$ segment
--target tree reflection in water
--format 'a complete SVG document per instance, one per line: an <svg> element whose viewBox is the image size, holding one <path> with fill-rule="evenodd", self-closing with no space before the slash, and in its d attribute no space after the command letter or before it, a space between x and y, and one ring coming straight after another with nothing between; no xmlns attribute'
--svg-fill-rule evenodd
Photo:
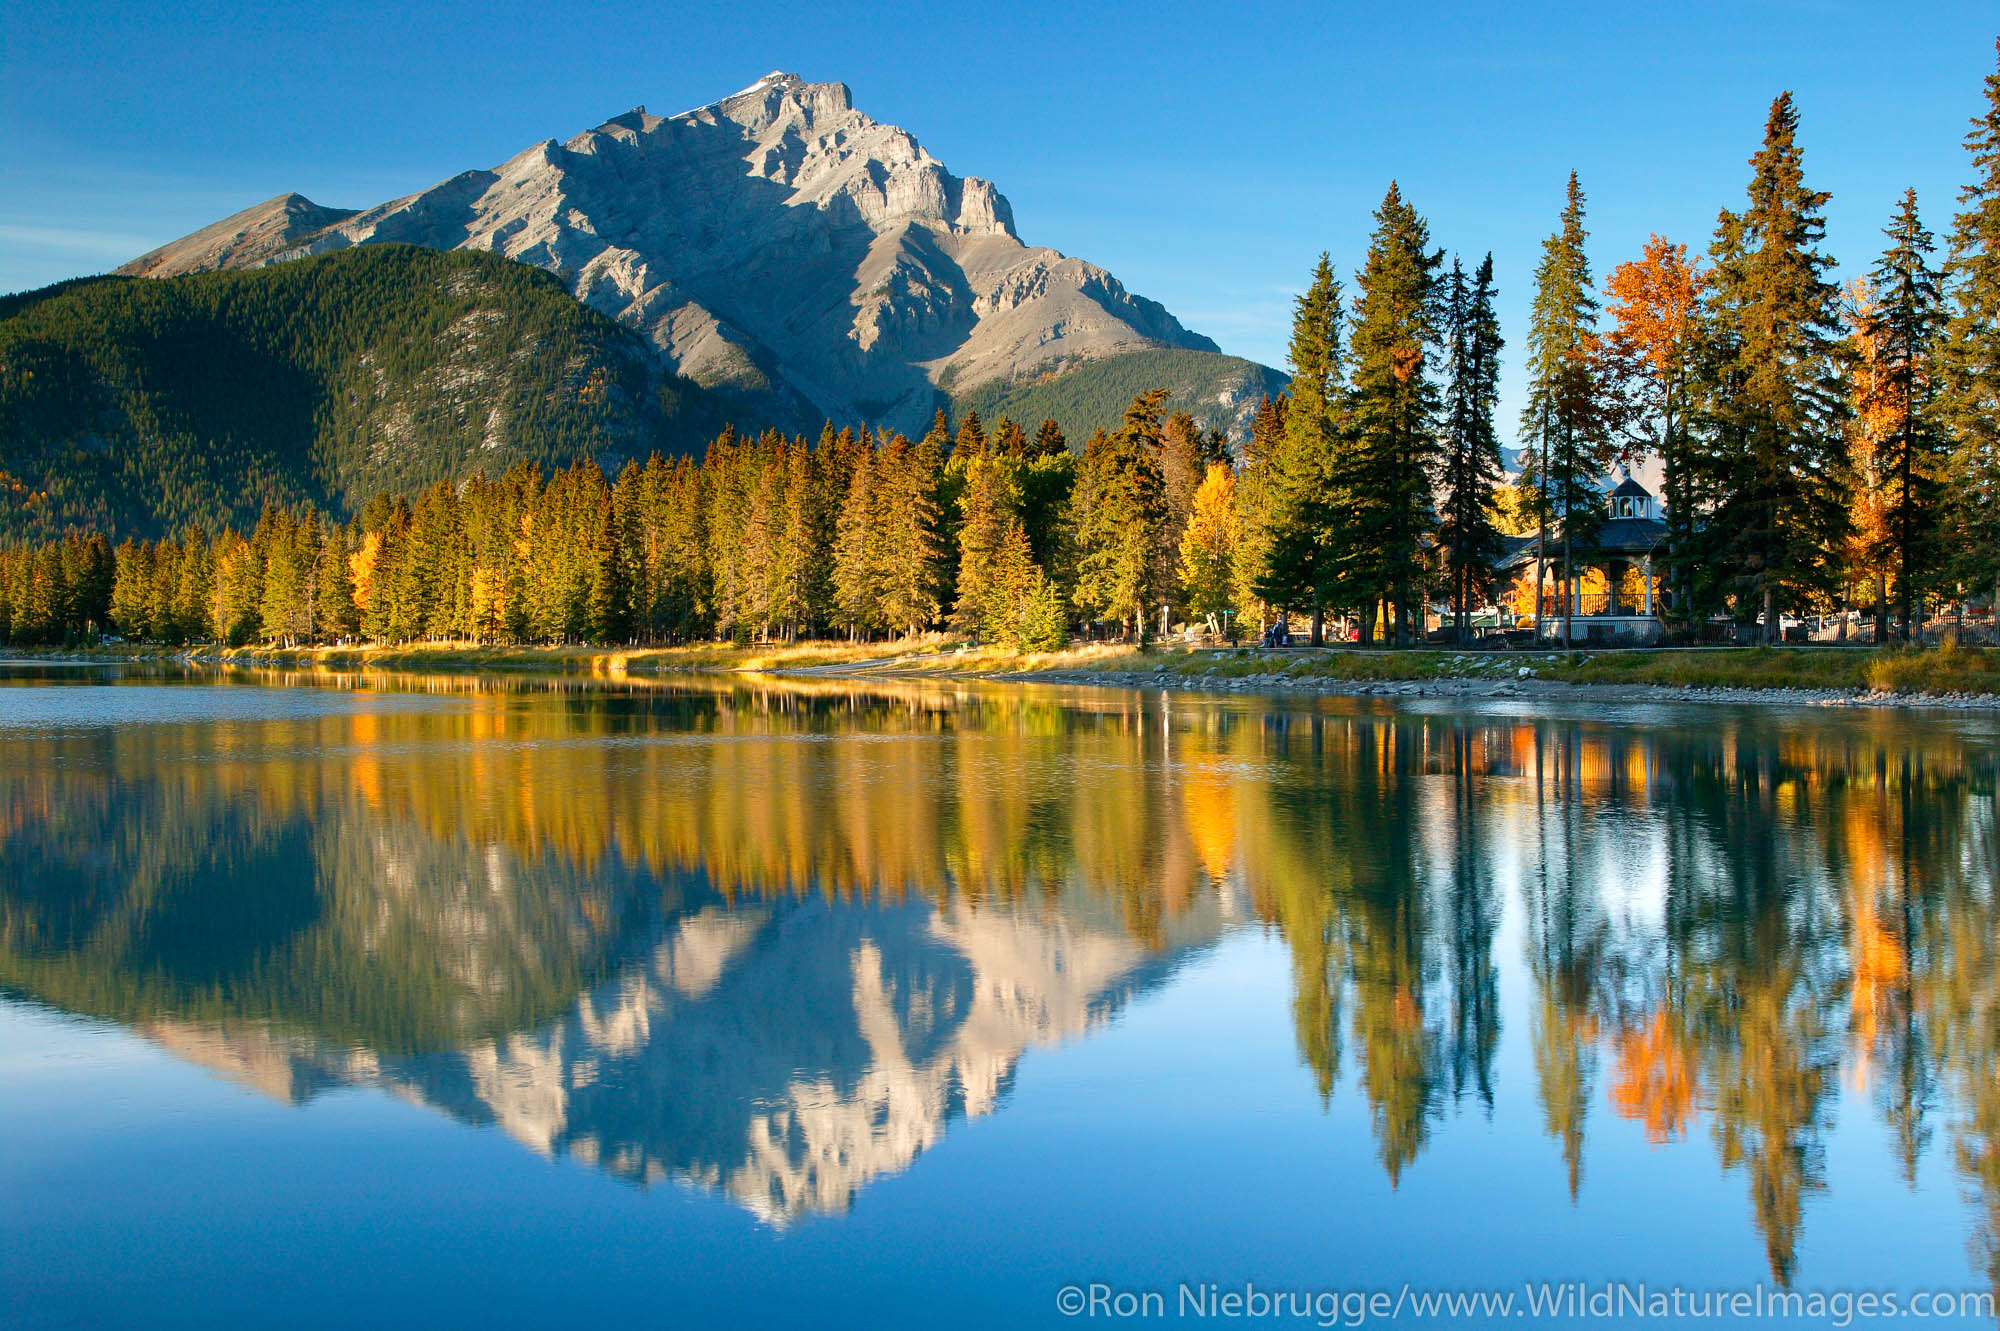
<svg viewBox="0 0 2000 1331"><path fill-rule="evenodd" d="M957 1117L996 1106L1024 1049L1084 1032L1238 923L1271 925L1290 948L1297 1047L1319 1097L1363 1096L1386 1177L1399 1181L1447 1117L1532 1094L1571 1195L1586 1188L1590 1135L1617 1129L1661 1145L1707 1134L1719 1165L1741 1176L1776 1279L1791 1278L1842 1079L1867 1095L1906 1180L1942 1152L1976 1201L1975 1260L2000 1284L2000 961L1995 908L1994 747L1990 735L1876 714L1804 719L1716 710L1613 721L1551 715L1394 712L1333 700L1298 708L1108 692L838 682L276 679L434 694L436 704L114 725L0 724L0 984L45 1003L126 1023L188 1056L293 1100L333 1085L376 1084L638 1181L675 1177L727 1192L772 1221L845 1206L869 1179L903 1169ZM1500 1084L1501 978L1523 977L1534 1086ZM1501 945L1514 912L1520 955Z"/></svg>

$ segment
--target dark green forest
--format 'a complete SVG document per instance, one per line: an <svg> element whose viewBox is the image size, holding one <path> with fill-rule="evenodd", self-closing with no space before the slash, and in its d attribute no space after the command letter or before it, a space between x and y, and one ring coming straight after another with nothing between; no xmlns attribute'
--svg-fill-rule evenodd
<svg viewBox="0 0 2000 1331"><path fill-rule="evenodd" d="M267 504L345 513L384 489L407 492L528 461L557 466L590 454L609 464L650 453L698 451L725 423L724 404L691 382L665 375L637 336L580 303L553 275L489 254L388 245L357 248L266 268L163 279L87 278L0 300L0 540L49 537L83 526L119 537L252 525Z"/></svg>

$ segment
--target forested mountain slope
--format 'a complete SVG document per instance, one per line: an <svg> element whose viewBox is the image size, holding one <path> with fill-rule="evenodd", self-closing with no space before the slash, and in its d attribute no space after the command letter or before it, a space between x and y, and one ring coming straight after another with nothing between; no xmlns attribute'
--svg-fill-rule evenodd
<svg viewBox="0 0 2000 1331"><path fill-rule="evenodd" d="M45 535L79 524L120 536L173 532L188 523L250 525L264 504L308 502L339 513L369 494L496 471L519 459L558 465L590 453L607 465L653 450L696 451L721 428L725 416L709 392L667 373L633 333L575 300L557 277L492 254L381 244L271 267L160 279L92 278L0 300L0 539Z"/></svg>
<svg viewBox="0 0 2000 1331"><path fill-rule="evenodd" d="M1016 379L991 381L954 398L957 415L975 409L983 420L992 421L1004 415L1029 424L1054 418L1068 438L1079 445L1096 429L1116 429L1129 403L1139 394L1158 387L1171 390L1161 410L1189 413L1203 430L1221 430L1233 440L1246 440L1259 402L1284 391L1289 381L1283 373L1249 360L1198 350L1160 347L1055 366Z"/></svg>

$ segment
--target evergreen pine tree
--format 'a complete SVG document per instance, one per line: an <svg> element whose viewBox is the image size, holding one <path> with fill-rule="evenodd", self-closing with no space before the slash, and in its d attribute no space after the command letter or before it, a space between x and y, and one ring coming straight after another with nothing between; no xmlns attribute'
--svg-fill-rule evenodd
<svg viewBox="0 0 2000 1331"><path fill-rule="evenodd" d="M1842 324L1839 291L1825 276L1832 261L1820 251L1826 194L1806 188L1796 136L1798 118L1789 92L1774 100L1743 213L1723 211L1711 255L1715 266L1708 300L1711 335L1703 373L1707 550L1737 597L1740 621L1762 614L1765 641L1781 641L1781 614L1833 589L1839 577L1836 555L1847 535L1844 434L1848 407L1840 370Z"/></svg>
<svg viewBox="0 0 2000 1331"><path fill-rule="evenodd" d="M877 545L880 538L876 499L877 461L872 446L858 456L842 500L836 533L832 578L834 601L848 628L850 641L883 626L880 616Z"/></svg>
<svg viewBox="0 0 2000 1331"><path fill-rule="evenodd" d="M1193 510L1195 493L1204 480L1210 460L1210 441L1188 412L1172 412L1161 429L1157 455L1166 514L1157 555L1156 583L1168 599L1179 605L1184 600L1180 581L1179 554L1182 536Z"/></svg>
<svg viewBox="0 0 2000 1331"><path fill-rule="evenodd" d="M1247 614L1252 607L1258 608L1261 620L1267 604L1258 590L1269 566L1274 482L1273 473L1285 435L1287 396L1282 393L1275 398L1264 396L1254 414L1250 435L1244 449L1243 466L1236 485L1237 535L1232 562L1234 601Z"/></svg>
<svg viewBox="0 0 2000 1331"><path fill-rule="evenodd" d="M994 565L1010 527L1018 524L1005 465L1000 458L982 453L960 455L965 465L960 499L961 517L958 526L959 559L951 624L954 633L981 635L993 622L1008 594Z"/></svg>
<svg viewBox="0 0 2000 1331"><path fill-rule="evenodd" d="M1929 262L1936 245L1919 218L1915 190L1907 190L1885 235L1892 243L1873 271L1874 300L1866 331L1875 348L1880 429L1875 439L1876 465L1880 480L1884 548L1875 555L1892 573L1900 637L1910 639L1917 598L1939 585L1943 569L1938 539L1946 443L1934 406L1938 353L1945 321L1939 272Z"/></svg>
<svg viewBox="0 0 2000 1331"><path fill-rule="evenodd" d="M1497 401L1501 340L1496 313L1492 258L1489 252L1468 283L1456 258L1446 282L1446 360L1445 428L1438 543L1442 550L1451 594L1457 634L1461 644L1470 638L1470 607L1490 592L1493 568L1503 543L1495 524L1495 491L1504 474L1492 415Z"/></svg>
<svg viewBox="0 0 2000 1331"><path fill-rule="evenodd" d="M993 434L992 449L997 455L1018 460L1027 458L1030 451L1030 443L1022 426L1004 414L997 423Z"/></svg>
<svg viewBox="0 0 2000 1331"><path fill-rule="evenodd" d="M879 457L881 477L877 510L882 538L877 546L876 578L881 609L888 624L911 635L921 633L935 621L942 603L941 569L945 548L941 533L939 495L944 435L940 421L915 445L898 433Z"/></svg>
<svg viewBox="0 0 2000 1331"><path fill-rule="evenodd" d="M1055 419L1045 418L1038 428L1030 447L1031 454L1036 457L1067 456L1071 453L1068 442Z"/></svg>
<svg viewBox="0 0 2000 1331"><path fill-rule="evenodd" d="M1584 198L1576 172L1570 173L1559 229L1545 240L1537 269L1528 340L1529 395L1521 420L1521 436L1529 451L1527 486L1533 496L1537 528L1536 617L1539 634L1545 573L1551 557L1558 561L1563 642L1570 643L1578 577L1577 555L1596 541L1603 515L1598 482L1612 462L1615 420L1612 367L1603 355L1595 327L1599 311L1585 249Z"/></svg>
<svg viewBox="0 0 2000 1331"><path fill-rule="evenodd" d="M1965 583L1993 594L1994 623L2000 626L2000 71L1984 79L1986 105L1966 137L1975 179L1960 192L1945 272L1951 309L1943 356L1942 413L1952 433L1951 541L1954 570Z"/></svg>
<svg viewBox="0 0 2000 1331"><path fill-rule="evenodd" d="M1283 429L1263 468L1268 486L1268 520L1257 535L1264 551L1264 570L1255 585L1256 594L1270 604L1310 612L1312 644L1322 642L1325 611L1346 589L1342 575L1352 564L1351 497L1344 490L1350 441L1345 438L1346 392L1342 344L1342 293L1326 253L1321 254L1306 292L1296 299L1289 359L1292 369L1291 394L1282 418Z"/></svg>
<svg viewBox="0 0 2000 1331"><path fill-rule="evenodd" d="M1168 392L1161 389L1142 393L1133 399L1116 434L1094 436L1086 452L1074 497L1078 568L1076 598L1080 607L1097 618L1119 623L1131 637L1144 641L1147 613L1158 596L1156 551L1166 516L1163 486L1156 458L1161 406Z"/></svg>
<svg viewBox="0 0 2000 1331"><path fill-rule="evenodd" d="M1424 534L1430 529L1437 453L1438 390L1427 368L1438 339L1436 300L1442 252L1430 250L1428 226L1392 184L1375 216L1377 225L1360 275L1350 345L1352 376L1352 447L1341 463L1339 487L1355 523L1343 540L1351 571L1343 581L1366 598L1386 597L1395 611L1397 644L1407 644L1419 630L1412 622Z"/></svg>

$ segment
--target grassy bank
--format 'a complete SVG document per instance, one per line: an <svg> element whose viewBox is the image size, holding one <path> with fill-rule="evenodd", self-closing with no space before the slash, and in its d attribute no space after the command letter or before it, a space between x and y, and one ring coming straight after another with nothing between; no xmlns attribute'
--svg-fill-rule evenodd
<svg viewBox="0 0 2000 1331"><path fill-rule="evenodd" d="M1536 678L1583 684L1716 688L1849 690L1917 694L2000 693L2000 650L1948 647L1931 649L1779 648L1639 649L1592 653L1402 651L1204 652L1148 657L1133 652L1121 661L1104 660L1100 669L1153 670L1165 663L1166 673L1228 677L1273 674L1344 680L1496 679L1516 676L1526 667Z"/></svg>
<svg viewBox="0 0 2000 1331"><path fill-rule="evenodd" d="M1078 646L1059 653L1024 655L1006 649L967 647L940 634L911 641L870 644L824 642L741 646L714 644L656 649L430 644L336 648L199 650L191 654L197 660L247 665L428 671L541 670L604 676L665 671L863 672L910 677L984 675L1129 675L1222 679L1274 675L1346 681L1516 678L1524 667L1540 679L1584 684L1759 689L1808 689L1926 694L1971 693L2000 694L2000 649L1949 647L1927 649L1801 648L1633 649L1596 653L1213 649L1168 648L1144 651L1117 645ZM159 648L103 648L84 655L136 659L189 655Z"/></svg>

